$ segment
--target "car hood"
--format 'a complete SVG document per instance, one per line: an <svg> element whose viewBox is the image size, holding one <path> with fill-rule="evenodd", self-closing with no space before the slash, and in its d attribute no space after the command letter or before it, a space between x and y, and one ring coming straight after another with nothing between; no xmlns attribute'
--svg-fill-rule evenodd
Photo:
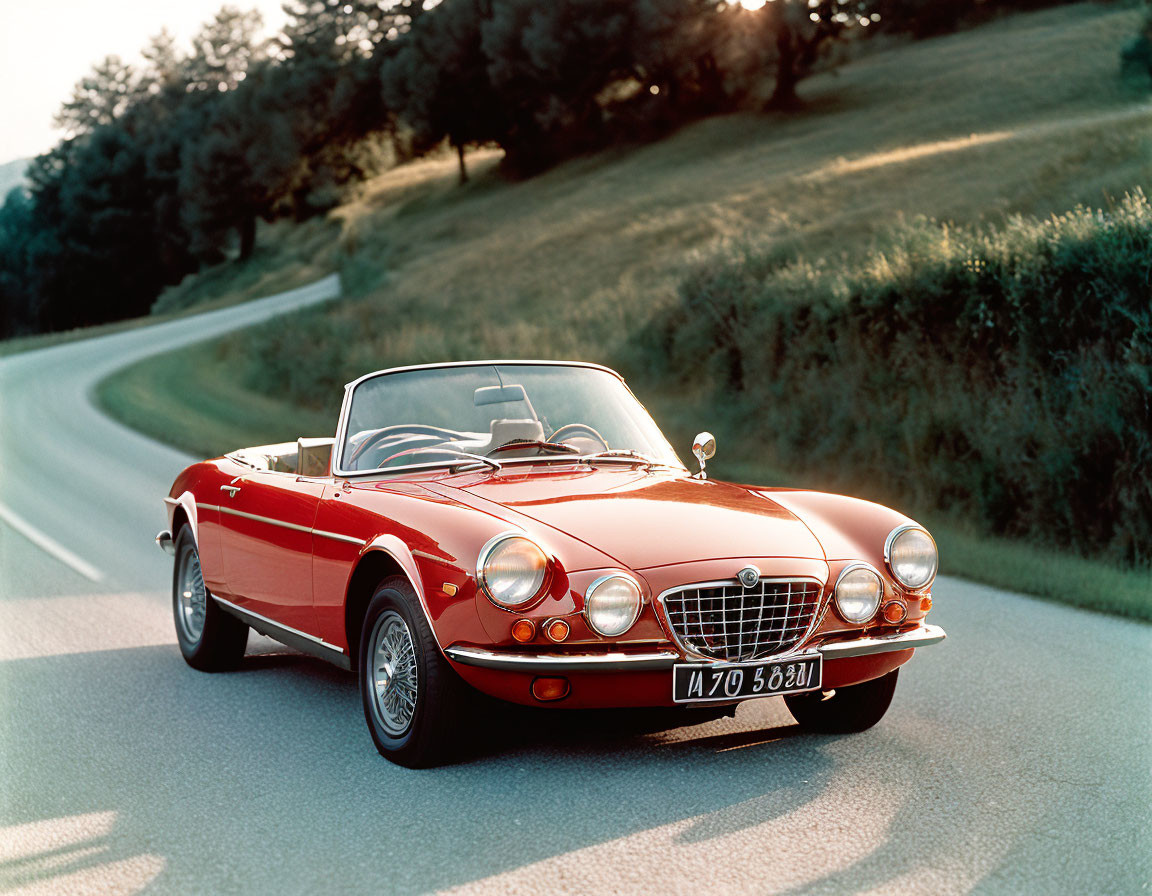
<svg viewBox="0 0 1152 896"><path fill-rule="evenodd" d="M488 502L493 502L585 542L636 571L676 563L725 558L789 557L825 560L824 550L811 531L796 515L762 494L737 485L690 478L686 475L600 468L589 471L513 474L506 472L477 481L453 483L453 487Z"/></svg>

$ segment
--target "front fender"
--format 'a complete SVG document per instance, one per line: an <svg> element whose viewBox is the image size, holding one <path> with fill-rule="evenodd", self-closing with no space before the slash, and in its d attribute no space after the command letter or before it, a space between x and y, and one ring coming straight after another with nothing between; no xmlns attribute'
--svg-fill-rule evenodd
<svg viewBox="0 0 1152 896"><path fill-rule="evenodd" d="M853 497L813 491L757 490L760 494L783 506L802 520L810 529L822 545L829 562L844 560L864 560L879 570L885 570L884 546L887 536L895 527L915 522L899 512L885 506Z"/></svg>
<svg viewBox="0 0 1152 896"><path fill-rule="evenodd" d="M195 497L191 491L184 491L177 497L164 497L169 528L174 538L176 534L175 523L178 509L183 512L191 528L194 540L199 544L199 523Z"/></svg>
<svg viewBox="0 0 1152 896"><path fill-rule="evenodd" d="M399 537L389 534L381 534L369 541L360 552L356 566L368 555L374 552L383 552L394 560L411 583L427 621L439 646L444 649L432 620L422 576L411 550Z"/></svg>

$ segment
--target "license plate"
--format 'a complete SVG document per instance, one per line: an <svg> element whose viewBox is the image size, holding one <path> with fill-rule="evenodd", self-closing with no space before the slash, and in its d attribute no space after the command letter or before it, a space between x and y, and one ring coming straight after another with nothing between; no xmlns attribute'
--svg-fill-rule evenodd
<svg viewBox="0 0 1152 896"><path fill-rule="evenodd" d="M818 689L822 681L822 654L812 654L783 660L741 664L678 664L673 667L673 701L679 703L739 700L762 696L794 693Z"/></svg>

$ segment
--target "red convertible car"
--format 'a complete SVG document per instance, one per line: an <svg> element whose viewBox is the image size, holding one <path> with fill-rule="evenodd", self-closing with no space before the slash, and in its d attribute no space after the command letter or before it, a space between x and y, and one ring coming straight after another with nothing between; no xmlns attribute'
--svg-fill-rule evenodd
<svg viewBox="0 0 1152 896"><path fill-rule="evenodd" d="M781 694L798 723L816 731L859 731L877 723L890 705L899 669L918 648L944 640L944 631L924 621L937 568L936 544L922 527L893 510L847 496L733 484L707 479L704 468L716 445L706 432L692 446L700 471L690 474L618 373L593 364L513 361L444 364L384 370L347 385L335 438L301 438L296 442L243 449L183 470L165 500L170 526L156 540L174 556L173 606L179 646L189 665L204 671L230 670L243 659L249 628L357 673L368 730L382 755L407 766L434 765L454 746L453 724L477 692L514 703L571 708L682 707L685 725L748 699Z"/></svg>

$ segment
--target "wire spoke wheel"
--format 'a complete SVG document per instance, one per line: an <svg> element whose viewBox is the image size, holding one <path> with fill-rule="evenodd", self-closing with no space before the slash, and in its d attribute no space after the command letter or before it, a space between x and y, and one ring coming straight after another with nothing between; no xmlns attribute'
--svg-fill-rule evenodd
<svg viewBox="0 0 1152 896"><path fill-rule="evenodd" d="M198 643L203 635L207 606L207 592L197 552L193 549L183 552L180 561L180 568L177 580L177 593L178 603L176 617L182 633L189 643L194 644Z"/></svg>
<svg viewBox="0 0 1152 896"><path fill-rule="evenodd" d="M373 628L370 644L371 664L364 672L369 678L370 692L373 696L372 706L378 722L387 733L394 737L403 736L411 726L418 698L419 680L414 643L408 626L400 614L393 610L387 610L378 617Z"/></svg>

